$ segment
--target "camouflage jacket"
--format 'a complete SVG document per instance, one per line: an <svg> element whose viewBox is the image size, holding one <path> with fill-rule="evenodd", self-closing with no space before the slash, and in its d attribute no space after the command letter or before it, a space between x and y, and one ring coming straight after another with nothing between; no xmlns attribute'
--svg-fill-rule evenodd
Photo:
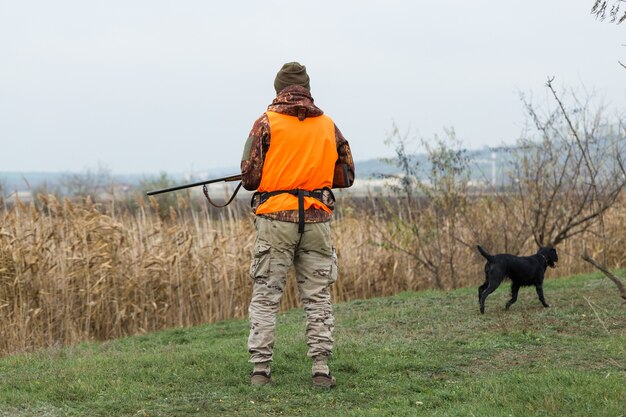
<svg viewBox="0 0 626 417"><path fill-rule="evenodd" d="M251 191L256 190L260 185L265 158L270 146L270 128L267 116L265 112L254 124L251 130L245 146L241 164L242 182L244 189ZM283 89L277 96L266 110L297 117L302 121L307 117L314 117L322 115L323 111L316 106L308 90L303 87L294 85ZM349 144L335 124L335 134L338 156L333 183L333 188L343 188L351 186L354 177L354 164ZM311 208L305 211L305 222L322 222L330 220L331 214L323 210ZM294 210L271 213L262 215L278 220L292 222L298 222L298 212ZM334 201L329 195L325 195L323 202L332 209L334 205ZM259 203L252 202L255 210Z"/></svg>

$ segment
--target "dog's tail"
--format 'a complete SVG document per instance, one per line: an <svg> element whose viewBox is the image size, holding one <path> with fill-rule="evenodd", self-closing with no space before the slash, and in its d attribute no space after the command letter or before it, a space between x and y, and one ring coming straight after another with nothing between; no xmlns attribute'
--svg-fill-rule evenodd
<svg viewBox="0 0 626 417"><path fill-rule="evenodd" d="M488 262L492 262L494 258L493 255L489 254L486 250L479 245L477 245L477 248L480 253Z"/></svg>

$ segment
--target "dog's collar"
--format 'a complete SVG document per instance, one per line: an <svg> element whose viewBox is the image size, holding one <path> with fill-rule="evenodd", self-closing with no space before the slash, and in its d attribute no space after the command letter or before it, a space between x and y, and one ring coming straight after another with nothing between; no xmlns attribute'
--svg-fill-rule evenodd
<svg viewBox="0 0 626 417"><path fill-rule="evenodd" d="M543 254L538 254L544 259L545 263L546 268L549 264L548 260L547 259Z"/></svg>

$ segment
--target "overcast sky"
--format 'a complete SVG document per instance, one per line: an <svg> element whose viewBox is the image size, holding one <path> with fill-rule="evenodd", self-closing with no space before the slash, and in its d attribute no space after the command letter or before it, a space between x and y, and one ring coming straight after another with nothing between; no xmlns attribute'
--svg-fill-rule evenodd
<svg viewBox="0 0 626 417"><path fill-rule="evenodd" d="M626 62L626 26L597 21L589 12L594 0L422 1L264 1L60 0L54 1L0 0L0 171L82 171L104 166L115 174L201 171L213 168L238 167L244 142L254 121L274 98L273 79L284 62L299 61L307 66L315 103L334 119L350 143L356 161L390 155L394 152L383 143L394 122L403 130L427 138L451 126L469 149L514 142L523 129L524 113L519 98L520 91L544 99L546 78L553 75L557 86L595 91L612 110L626 110L626 72L616 61Z"/></svg>

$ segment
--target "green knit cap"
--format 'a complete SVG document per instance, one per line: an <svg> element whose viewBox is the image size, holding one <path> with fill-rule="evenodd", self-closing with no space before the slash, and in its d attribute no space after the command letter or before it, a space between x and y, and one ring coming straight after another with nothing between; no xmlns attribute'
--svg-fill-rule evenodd
<svg viewBox="0 0 626 417"><path fill-rule="evenodd" d="M283 65L279 72L277 74L274 83L276 93L278 93L286 87L292 85L299 85L304 87L310 91L309 77L306 71L306 67L296 62L291 62Z"/></svg>

